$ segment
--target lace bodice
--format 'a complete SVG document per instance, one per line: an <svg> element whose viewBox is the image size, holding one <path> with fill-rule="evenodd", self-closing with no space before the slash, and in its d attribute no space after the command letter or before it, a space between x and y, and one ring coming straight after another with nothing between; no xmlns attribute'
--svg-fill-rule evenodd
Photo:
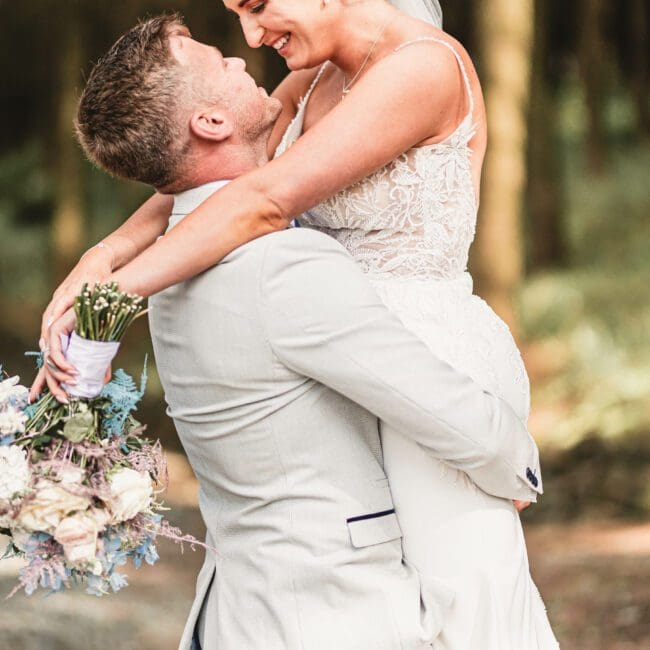
<svg viewBox="0 0 650 650"><path fill-rule="evenodd" d="M449 48L457 59L469 94L470 111L454 132L442 142L410 149L374 173L333 196L300 217L300 225L319 229L334 237L348 250L364 271L385 278L456 279L466 271L469 251L475 232L477 205L471 171L471 151L469 143L474 134L472 93L463 61L455 50L446 42L432 37L417 40L433 40ZM327 64L325 63L302 101L276 152L276 156L284 152L302 133L306 105Z"/></svg>

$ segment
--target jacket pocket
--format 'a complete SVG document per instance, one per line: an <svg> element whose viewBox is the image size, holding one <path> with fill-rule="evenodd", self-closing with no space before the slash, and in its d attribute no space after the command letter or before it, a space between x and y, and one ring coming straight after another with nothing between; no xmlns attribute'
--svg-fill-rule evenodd
<svg viewBox="0 0 650 650"><path fill-rule="evenodd" d="M353 547L360 548L383 543L401 538L402 534L394 509L384 511L371 513L347 518L347 524L351 542Z"/></svg>

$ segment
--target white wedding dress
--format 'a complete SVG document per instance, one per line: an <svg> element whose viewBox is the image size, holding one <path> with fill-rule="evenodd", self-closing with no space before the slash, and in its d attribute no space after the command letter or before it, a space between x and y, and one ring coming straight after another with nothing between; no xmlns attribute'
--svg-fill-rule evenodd
<svg viewBox="0 0 650 650"><path fill-rule="evenodd" d="M529 383L522 359L507 327L482 299L472 294L472 277L466 272L469 248L474 238L477 208L470 167L473 105L471 88L462 59L447 42L433 38L453 51L462 71L470 101L470 113L444 142L409 150L383 168L327 200L301 217L299 225L315 228L335 237L361 266L388 307L440 357L507 401L524 421L529 415ZM426 454L420 447L387 426L381 426L385 466L402 530L405 556L423 576L450 586L455 594L440 635L434 643L435 650L545 650L558 648L541 599L529 573L527 552L519 516L511 502L486 495L464 475ZM305 106L327 63L302 101L275 154L283 153L302 134Z"/></svg>

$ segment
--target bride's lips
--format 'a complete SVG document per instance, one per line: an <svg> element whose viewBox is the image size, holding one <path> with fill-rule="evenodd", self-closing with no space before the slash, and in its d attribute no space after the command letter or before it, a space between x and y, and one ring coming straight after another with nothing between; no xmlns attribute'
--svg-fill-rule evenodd
<svg viewBox="0 0 650 650"><path fill-rule="evenodd" d="M288 52L289 47L291 42L291 33L287 33L282 36L274 41L271 45L281 56L286 57Z"/></svg>

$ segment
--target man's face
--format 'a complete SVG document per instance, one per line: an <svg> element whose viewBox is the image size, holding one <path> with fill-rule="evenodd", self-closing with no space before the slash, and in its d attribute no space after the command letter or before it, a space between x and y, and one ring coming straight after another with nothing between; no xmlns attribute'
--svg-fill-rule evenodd
<svg viewBox="0 0 650 650"><path fill-rule="evenodd" d="M279 101L268 96L267 92L256 84L254 80L246 71L246 65L243 59L231 57L227 58L215 47L204 44L192 39L190 33L184 28L179 28L169 39L171 51L176 59L187 72L189 85L198 91L200 96L207 98L217 104L231 115L236 129L245 137L255 137L269 131L281 111L281 105Z"/></svg>

